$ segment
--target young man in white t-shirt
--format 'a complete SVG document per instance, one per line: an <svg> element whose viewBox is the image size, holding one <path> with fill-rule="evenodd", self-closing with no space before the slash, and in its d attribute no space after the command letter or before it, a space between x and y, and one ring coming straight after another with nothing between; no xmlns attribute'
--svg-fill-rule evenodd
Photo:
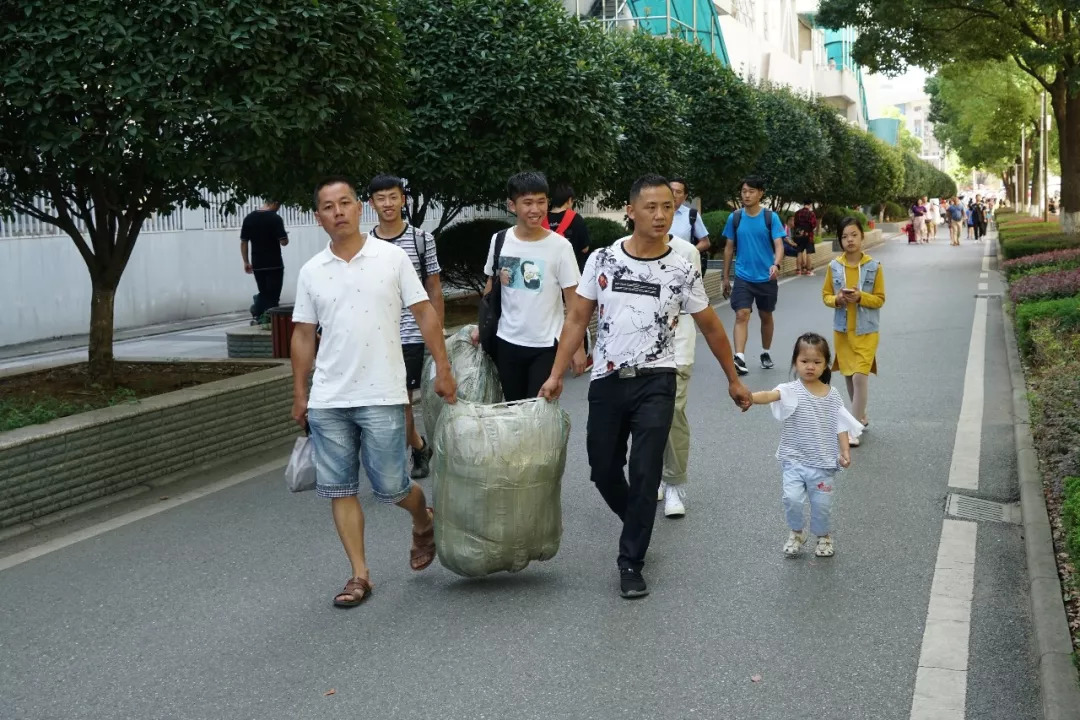
<svg viewBox="0 0 1080 720"><path fill-rule="evenodd" d="M631 189L627 215L634 223L634 235L591 254L565 324L551 375L539 393L550 401L559 397L563 387L562 377L594 311L599 313L589 404L587 444L592 479L605 501L624 523L619 545L620 594L629 599L649 593L641 572L653 529L659 485L675 406L677 362L674 338L682 313L690 313L729 380L729 395L744 411L752 405L751 392L739 381L726 331L709 304L699 271L666 245L676 202L667 180L654 174L639 178ZM629 482L623 471L630 437Z"/></svg>
<svg viewBox="0 0 1080 720"><path fill-rule="evenodd" d="M686 413L688 386L692 375L696 343L696 327L689 317L683 314L675 331L676 389L673 419L664 454L663 477L657 499L664 502L664 513L666 517L677 518L685 516L685 487L687 476L690 442L690 428ZM689 262L700 275L701 269L701 254L697 247L680 237L669 234L668 246L673 252ZM679 193L673 182L674 194L678 203Z"/></svg>
<svg viewBox="0 0 1080 720"><path fill-rule="evenodd" d="M501 283L501 315L499 320L495 361L506 400L513 401L536 397L540 387L550 375L565 316L564 303L569 303L579 282L580 274L573 247L567 239L543 227L548 211L548 183L540 172L522 172L511 177L507 184L508 210L518 218L515 226L507 231L499 258L494 258L498 235L492 238L485 267L488 277L485 294L491 292L494 280ZM578 376L584 372L586 358L580 337L571 355L574 371Z"/></svg>
<svg viewBox="0 0 1080 720"><path fill-rule="evenodd" d="M291 353L294 382L293 420L309 430L314 449L317 495L331 499L333 519L353 571L344 589L333 598L335 606L350 607L360 604L372 591L364 544L364 515L357 499L361 461L377 500L398 505L411 513L414 530L409 563L414 571L428 567L435 557L433 520L423 490L409 478L406 449L406 374L399 331L402 306L411 309L436 366L435 391L451 403L455 401L456 386L446 353L442 325L405 250L360 232L361 205L350 181L339 176L325 180L316 188L316 218L332 241L301 268L297 285ZM316 358L316 326L323 327ZM308 380L315 366L309 397Z"/></svg>

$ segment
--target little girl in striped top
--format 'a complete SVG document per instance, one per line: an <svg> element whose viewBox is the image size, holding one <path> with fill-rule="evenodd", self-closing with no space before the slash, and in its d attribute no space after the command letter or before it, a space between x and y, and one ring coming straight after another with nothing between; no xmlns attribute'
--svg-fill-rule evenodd
<svg viewBox="0 0 1080 720"><path fill-rule="evenodd" d="M783 423L780 443L776 456L781 463L783 474L783 504L790 534L783 548L784 555L791 558L799 555L807 537L804 527L804 504L809 497L811 512L810 532L818 538L815 553L819 557L833 557L835 550L830 531L830 515L835 476L839 468L850 468L849 438L858 438L864 427L845 409L841 394L829 384L831 377L831 351L825 338L815 333L806 333L797 339L792 358L792 367L798 379L781 385L773 390L752 393L754 404L770 404L774 416Z"/></svg>

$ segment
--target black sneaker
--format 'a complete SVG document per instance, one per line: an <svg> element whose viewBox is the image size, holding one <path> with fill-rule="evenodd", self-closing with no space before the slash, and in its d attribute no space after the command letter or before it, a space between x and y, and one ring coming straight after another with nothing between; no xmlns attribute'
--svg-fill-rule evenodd
<svg viewBox="0 0 1080 720"><path fill-rule="evenodd" d="M738 375L743 376L749 373L748 367L743 359L736 355L734 358L734 362Z"/></svg>
<svg viewBox="0 0 1080 720"><path fill-rule="evenodd" d="M422 437L423 444L421 448L412 450L413 460L413 468L410 475L414 479L423 479L428 477L430 473L430 461L433 452L429 443Z"/></svg>
<svg viewBox="0 0 1080 720"><path fill-rule="evenodd" d="M766 351L761 353L760 358L760 364L763 369L772 369L774 365L769 352Z"/></svg>
<svg viewBox="0 0 1080 720"><path fill-rule="evenodd" d="M643 597L649 594L646 583L640 571L635 570L628 568L620 568L620 593L622 597L629 599Z"/></svg>

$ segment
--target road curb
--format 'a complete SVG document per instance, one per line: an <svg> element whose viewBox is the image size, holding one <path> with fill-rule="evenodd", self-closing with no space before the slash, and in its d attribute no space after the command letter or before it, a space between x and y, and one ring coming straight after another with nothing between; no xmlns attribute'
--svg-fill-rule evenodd
<svg viewBox="0 0 1080 720"><path fill-rule="evenodd" d="M1030 412L1027 396L1027 389L1012 323L1003 303L1004 332L1012 389L1013 419L1028 577L1028 586L1037 657L1044 720L1080 720L1080 680L1072 660L1072 644L1058 576L1051 531L1042 482L1030 428Z"/></svg>

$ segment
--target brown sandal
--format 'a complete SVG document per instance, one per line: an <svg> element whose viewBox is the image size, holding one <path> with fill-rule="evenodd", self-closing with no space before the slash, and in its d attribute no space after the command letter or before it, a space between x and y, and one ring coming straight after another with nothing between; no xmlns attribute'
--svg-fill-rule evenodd
<svg viewBox="0 0 1080 720"><path fill-rule="evenodd" d="M423 570L430 566L436 557L433 517L433 509L429 507L427 512L432 520L432 525L427 531L420 533L413 531L413 545L410 549L410 566L412 570L417 571Z"/></svg>
<svg viewBox="0 0 1080 720"><path fill-rule="evenodd" d="M369 597L372 592L373 588L369 580L361 577L353 577L347 581L343 591L339 593L334 597L333 604L338 607L354 607L360 604Z"/></svg>

